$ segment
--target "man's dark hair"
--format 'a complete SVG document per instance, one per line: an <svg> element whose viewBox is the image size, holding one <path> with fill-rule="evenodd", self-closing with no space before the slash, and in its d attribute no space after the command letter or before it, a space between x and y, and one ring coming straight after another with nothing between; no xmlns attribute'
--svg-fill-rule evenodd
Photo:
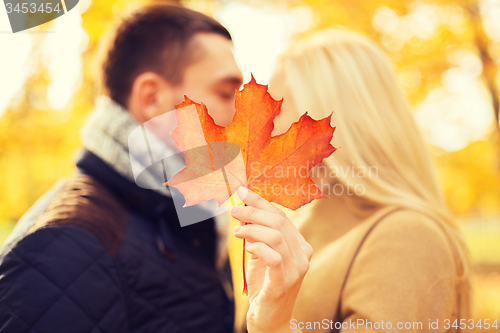
<svg viewBox="0 0 500 333"><path fill-rule="evenodd" d="M123 106L127 105L129 95L135 78L142 73L149 71L159 74L170 83L175 85L182 82L184 70L199 54L192 42L192 37L198 33L213 33L218 34L231 40L229 32L216 20L203 14L178 5L157 3L143 6L136 10L119 21L110 34L107 41L102 48L100 58L101 67L99 71L101 90Z"/></svg>

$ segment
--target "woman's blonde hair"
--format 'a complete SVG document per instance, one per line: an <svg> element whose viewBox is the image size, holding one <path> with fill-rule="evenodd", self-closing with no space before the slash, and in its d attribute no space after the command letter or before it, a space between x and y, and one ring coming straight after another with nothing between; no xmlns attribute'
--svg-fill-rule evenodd
<svg viewBox="0 0 500 333"><path fill-rule="evenodd" d="M393 205L404 207L421 212L432 217L439 222L455 249L460 279L458 288L460 301L459 318L468 318L470 307L469 295L470 289L469 254L464 240L448 210L428 148L412 116L408 102L388 58L381 49L368 39L356 33L338 29L330 29L317 33L305 40L297 42L279 60L269 87L279 86L285 101L293 109L301 113L307 111L315 119L324 118L333 111L332 124L337 127L332 144L340 149L322 162L331 170L335 168L341 170L332 181L339 182L352 193L364 187L363 196L351 196L360 210L362 206L379 207Z"/></svg>

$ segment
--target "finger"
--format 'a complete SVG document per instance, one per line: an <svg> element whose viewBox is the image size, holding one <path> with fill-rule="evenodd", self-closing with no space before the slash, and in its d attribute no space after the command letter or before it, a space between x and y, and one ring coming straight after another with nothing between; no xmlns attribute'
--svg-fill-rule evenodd
<svg viewBox="0 0 500 333"><path fill-rule="evenodd" d="M293 257L297 257L301 251L309 261L311 259L313 252L312 248L293 224L281 210L254 192L244 187L240 186L237 191L238 195L243 202L251 207L259 208L269 212L280 216L279 223L285 232L286 239L289 239L291 229L295 236L300 247L299 249L295 244L290 244L291 253ZM249 223L254 223L251 221L243 221ZM247 212L248 206L247 207L243 212ZM278 229L275 225L274 229ZM231 214L236 218L236 215ZM241 225L245 224L240 222ZM232 207L231 211L233 211Z"/></svg>
<svg viewBox="0 0 500 333"><path fill-rule="evenodd" d="M282 233L276 230L266 227L259 225L246 225L248 226L236 227L234 229L234 235L238 238L243 238L252 243L261 242L267 245L271 248L279 253L283 259L285 267L288 267L289 264L293 262L290 251L284 238Z"/></svg>
<svg viewBox="0 0 500 333"><path fill-rule="evenodd" d="M283 215L279 215L250 206L241 207L235 206L231 208L231 215L235 218L243 222L261 225L280 232L283 236L289 249L290 253L293 259L300 258L303 254L300 239L304 241L302 235L298 232L293 224L289 221L287 217Z"/></svg>
<svg viewBox="0 0 500 333"><path fill-rule="evenodd" d="M282 211L262 197L254 192L242 186L240 186L237 191L239 198L247 205L280 215L286 216Z"/></svg>
<svg viewBox="0 0 500 333"><path fill-rule="evenodd" d="M242 186L240 186L237 191L239 197L246 205L261 209L284 217L287 219L282 221L289 221L285 213L265 199L260 196L256 193ZM296 236L302 245L308 244L303 237L293 224L290 222Z"/></svg>
<svg viewBox="0 0 500 333"><path fill-rule="evenodd" d="M254 243L247 243L245 247L246 251L255 256L267 265L269 269L268 272L269 280L273 285L278 286L285 286L285 271L283 261L281 255L276 251L271 248L267 245L260 242Z"/></svg>
<svg viewBox="0 0 500 333"><path fill-rule="evenodd" d="M258 224L266 226L277 230L286 224L288 219L286 216L280 215L250 206L233 206L230 210L231 216L237 219L243 223L247 223Z"/></svg>

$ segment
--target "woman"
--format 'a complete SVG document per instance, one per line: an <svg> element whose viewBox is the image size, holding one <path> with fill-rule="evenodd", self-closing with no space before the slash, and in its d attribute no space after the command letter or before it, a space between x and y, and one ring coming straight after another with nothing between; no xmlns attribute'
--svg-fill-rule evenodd
<svg viewBox="0 0 500 333"><path fill-rule="evenodd" d="M235 228L236 237L249 239L252 265L261 267L247 273L248 283L257 285L256 292L250 291L250 310L246 320L250 332L263 332L264 310L253 305L255 299L263 298L271 312L273 300L283 309L283 321L289 320L288 330L300 329L313 332L354 330L359 331L423 331L450 332L463 330L470 319L469 305L470 281L468 252L463 239L449 213L426 145L413 119L407 102L388 59L376 45L360 35L342 30L326 30L296 44L280 59L270 84L270 91L274 98L284 98L282 113L276 120L276 133L284 132L306 110L315 119L326 117L333 111L332 124L337 127L332 145L340 148L313 171L312 175L329 199L317 200L301 209L294 222L300 234L296 232L289 221L279 217L282 212L266 206L267 212L254 205L233 210L232 215L241 221L254 224ZM270 270L269 262L279 266L282 282L280 292L288 297L280 303L265 296L281 286L262 274L266 265ZM307 271L304 264L310 256L308 244L315 250ZM276 236L277 225L288 229ZM266 236L266 227L272 231L272 236ZM451 326L458 319L458 330Z"/></svg>

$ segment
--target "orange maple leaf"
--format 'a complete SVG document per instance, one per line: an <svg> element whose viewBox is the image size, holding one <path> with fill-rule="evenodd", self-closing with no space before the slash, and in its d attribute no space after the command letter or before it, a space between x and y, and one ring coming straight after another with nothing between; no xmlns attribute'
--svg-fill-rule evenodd
<svg viewBox="0 0 500 333"><path fill-rule="evenodd" d="M271 138L274 127L273 120L281 111L282 100L278 101L274 100L267 91L267 86L258 84L253 77L241 91L236 91L235 107L236 111L231 123L225 127L217 126L203 104L196 103L185 96L185 101L176 106L176 116L178 125L172 132L172 136L180 150L184 152L186 167L172 177L165 185L177 188L185 197L187 207L210 199L216 199L220 207L241 184L268 200L294 210L310 202L314 199L326 197L309 177L309 170L337 150L330 144L335 128L330 125L331 115L321 120L314 120L305 113L297 122L293 123L286 133ZM240 153L242 158L237 158Z"/></svg>

